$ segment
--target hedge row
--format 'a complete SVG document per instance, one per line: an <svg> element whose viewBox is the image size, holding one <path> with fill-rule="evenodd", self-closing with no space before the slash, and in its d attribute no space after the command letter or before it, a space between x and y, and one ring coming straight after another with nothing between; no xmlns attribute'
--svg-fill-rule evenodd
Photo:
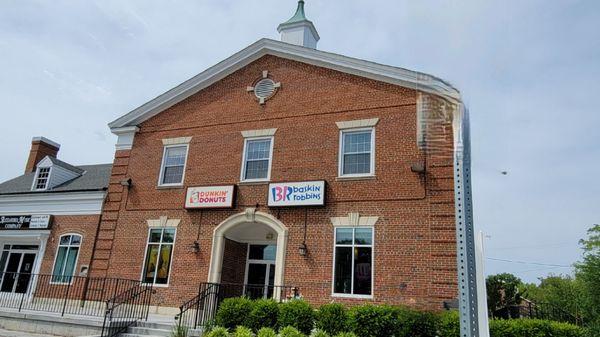
<svg viewBox="0 0 600 337"><path fill-rule="evenodd" d="M222 337L229 336L227 331L233 331L232 336L238 337L238 328L241 337L246 336L247 331L260 337L271 337L275 336L292 337L312 336L317 337L337 336L382 337L460 337L460 332L458 312L448 311L438 314L423 312L395 306L366 304L348 309L340 304L326 304L315 310L307 303L301 300L294 300L279 304L272 300L261 299L253 301L246 298L231 298L223 301L218 310L215 321L216 325L225 328L220 331L226 333L208 337ZM570 324L541 320L520 319L522 320L491 320L490 325L490 337L588 337L583 329ZM248 327L245 330L238 327Z"/></svg>

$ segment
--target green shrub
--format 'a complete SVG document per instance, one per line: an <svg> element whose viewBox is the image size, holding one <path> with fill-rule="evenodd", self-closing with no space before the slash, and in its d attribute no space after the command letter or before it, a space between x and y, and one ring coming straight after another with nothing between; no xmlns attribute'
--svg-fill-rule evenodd
<svg viewBox="0 0 600 337"><path fill-rule="evenodd" d="M341 332L348 331L348 314L346 309L344 305L337 303L322 305L316 313L316 317L315 324L317 328L322 330L326 332L331 335L335 335Z"/></svg>
<svg viewBox="0 0 600 337"><path fill-rule="evenodd" d="M341 332L334 336L337 337L357 337L354 333L350 332Z"/></svg>
<svg viewBox="0 0 600 337"><path fill-rule="evenodd" d="M358 336L365 337L388 337L394 333L397 329L396 321L397 317L396 309L390 306L384 305L377 306L375 305L368 304L352 308L349 313L351 330Z"/></svg>
<svg viewBox="0 0 600 337"><path fill-rule="evenodd" d="M585 330L579 327L569 324L546 320L532 319L514 319L510 320L490 320L490 336L493 337L585 337Z"/></svg>
<svg viewBox="0 0 600 337"><path fill-rule="evenodd" d="M277 337L276 331L271 328L265 327L264 327L259 330L258 329L257 337Z"/></svg>
<svg viewBox="0 0 600 337"><path fill-rule="evenodd" d="M460 323L459 312L456 310L452 310L450 311L446 311L442 312L439 316L439 324L438 328L440 337L460 337Z"/></svg>
<svg viewBox="0 0 600 337"><path fill-rule="evenodd" d="M316 329L311 333L310 337L330 337L330 335L326 332L320 329Z"/></svg>
<svg viewBox="0 0 600 337"><path fill-rule="evenodd" d="M312 331L314 324L314 312L311 306L306 302L302 300L293 300L281 304L278 322L280 327L284 327L291 326L297 329L301 332L307 335Z"/></svg>
<svg viewBox="0 0 600 337"><path fill-rule="evenodd" d="M267 327L275 329L277 328L277 322L279 314L279 308L277 302L271 299L259 299L254 302L252 310L246 322L251 329L256 332L263 327Z"/></svg>
<svg viewBox="0 0 600 337"><path fill-rule="evenodd" d="M215 327L204 337L228 337L229 335L229 333L227 329L223 327Z"/></svg>
<svg viewBox="0 0 600 337"><path fill-rule="evenodd" d="M305 337L305 335L299 331L299 330L292 326L286 326L280 330L280 332L279 336L282 337Z"/></svg>
<svg viewBox="0 0 600 337"><path fill-rule="evenodd" d="M240 297L238 298L229 298L224 300L220 305L216 315L215 320L217 325L229 329L233 329L240 325L247 326L247 321L253 308L253 302L247 298Z"/></svg>
<svg viewBox="0 0 600 337"><path fill-rule="evenodd" d="M400 307L395 308L396 319L394 334L397 337L436 337L439 323L439 318L436 314Z"/></svg>
<svg viewBox="0 0 600 337"><path fill-rule="evenodd" d="M254 335L251 329L244 326L237 326L233 334L233 337L253 337Z"/></svg>

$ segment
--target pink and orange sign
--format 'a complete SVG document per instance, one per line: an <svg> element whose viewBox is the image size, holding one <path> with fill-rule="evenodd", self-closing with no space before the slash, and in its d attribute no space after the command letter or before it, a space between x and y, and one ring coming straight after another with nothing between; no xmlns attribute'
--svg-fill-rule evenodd
<svg viewBox="0 0 600 337"><path fill-rule="evenodd" d="M234 185L229 185L225 186L215 186L193 187L188 188L186 196L185 208L189 209L200 208L229 208L233 207L234 191Z"/></svg>

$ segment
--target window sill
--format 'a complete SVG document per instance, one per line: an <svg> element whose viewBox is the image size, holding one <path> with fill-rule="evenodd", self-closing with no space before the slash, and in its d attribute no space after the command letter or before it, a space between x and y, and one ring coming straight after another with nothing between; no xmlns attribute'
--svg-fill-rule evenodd
<svg viewBox="0 0 600 337"><path fill-rule="evenodd" d="M268 185L270 182L270 180L261 180L259 181L242 181L238 182L238 185L244 186L245 185Z"/></svg>
<svg viewBox="0 0 600 337"><path fill-rule="evenodd" d="M169 286L169 284L156 284L146 283L142 283L143 286L152 286L152 288L168 288Z"/></svg>
<svg viewBox="0 0 600 337"><path fill-rule="evenodd" d="M182 189L184 188L183 184L179 184L175 185L159 185L155 188L158 190L171 189Z"/></svg>
<svg viewBox="0 0 600 337"><path fill-rule="evenodd" d="M336 177L336 181L348 181L367 180L376 180L376 176L374 175L365 175L363 176L340 176Z"/></svg>
<svg viewBox="0 0 600 337"><path fill-rule="evenodd" d="M358 299L373 299L373 295L365 295L347 294L337 293L333 293L332 292L331 297L339 298Z"/></svg>

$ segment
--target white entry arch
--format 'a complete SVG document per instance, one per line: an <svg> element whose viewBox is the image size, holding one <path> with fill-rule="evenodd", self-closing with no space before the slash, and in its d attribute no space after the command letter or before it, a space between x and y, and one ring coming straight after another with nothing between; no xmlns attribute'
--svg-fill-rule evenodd
<svg viewBox="0 0 600 337"><path fill-rule="evenodd" d="M274 284L277 286L283 285L284 279L284 271L285 259L288 236L288 229L281 221L269 214L258 211L254 208L247 208L244 212L233 215L229 217L218 225L214 230L208 281L214 283L219 283L221 279L223 256L225 244L225 236L228 231L241 224L254 223L262 224L267 226L277 233L277 242L275 268Z"/></svg>

